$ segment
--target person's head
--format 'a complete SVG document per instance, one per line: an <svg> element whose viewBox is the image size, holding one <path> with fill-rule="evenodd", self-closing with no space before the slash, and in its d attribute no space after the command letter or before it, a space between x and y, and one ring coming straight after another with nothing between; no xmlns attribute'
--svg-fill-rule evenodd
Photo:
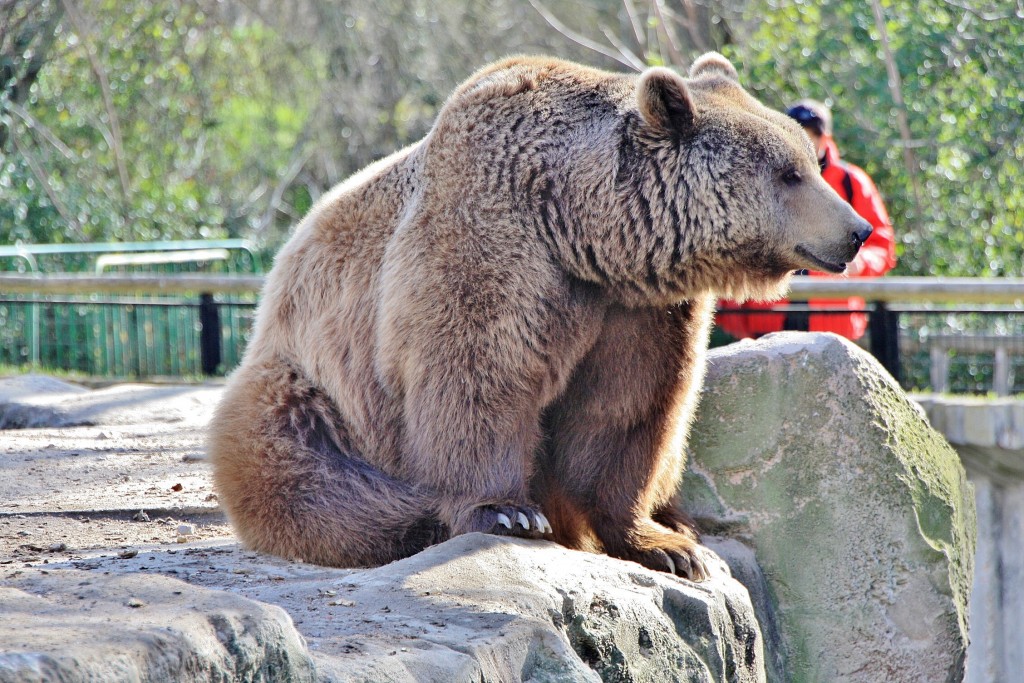
<svg viewBox="0 0 1024 683"><path fill-rule="evenodd" d="M805 130L811 139L820 158L824 157L825 149L824 138L832 136L832 116L829 107L823 103L815 100L804 99L787 109L786 114L798 122Z"/></svg>

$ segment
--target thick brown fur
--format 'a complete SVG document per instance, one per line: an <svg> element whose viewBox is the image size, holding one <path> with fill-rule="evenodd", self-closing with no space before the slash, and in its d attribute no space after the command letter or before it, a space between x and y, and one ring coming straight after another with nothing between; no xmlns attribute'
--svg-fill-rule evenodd
<svg viewBox="0 0 1024 683"><path fill-rule="evenodd" d="M714 53L697 60L687 80L663 68L637 76L615 75L552 59L516 58L482 69L454 92L424 140L377 163L331 192L309 214L279 255L265 289L253 338L212 424L210 449L219 496L241 538L254 549L328 565L365 567L396 560L453 535L476 531L546 538L700 579L705 574L693 525L672 506L704 370L708 331L716 296L770 298L785 289L790 271L806 267L839 269L854 256L865 225L822 180L809 141L795 122L760 105L741 88L732 64Z"/></svg>

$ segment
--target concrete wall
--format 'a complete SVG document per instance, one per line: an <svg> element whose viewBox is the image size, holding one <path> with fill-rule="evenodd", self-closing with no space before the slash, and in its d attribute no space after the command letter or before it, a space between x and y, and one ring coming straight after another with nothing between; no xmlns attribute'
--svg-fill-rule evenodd
<svg viewBox="0 0 1024 683"><path fill-rule="evenodd" d="M917 400L925 409L933 426L944 434L960 455L969 478L975 486L978 531L974 581L970 607L970 644L968 651L966 683L979 683L1018 680L1024 671L1024 401L1011 399L981 399L945 396L918 396Z"/></svg>

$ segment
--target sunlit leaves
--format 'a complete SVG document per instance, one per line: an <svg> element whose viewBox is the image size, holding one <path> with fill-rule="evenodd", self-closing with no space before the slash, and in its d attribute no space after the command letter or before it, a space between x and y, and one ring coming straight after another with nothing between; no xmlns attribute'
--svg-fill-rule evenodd
<svg viewBox="0 0 1024 683"><path fill-rule="evenodd" d="M1024 23L1007 12L997 13L999 3L893 0L883 3L886 26L901 77L914 157L923 195L919 208L915 205L884 62L868 2L832 1L810 4L789 0L767 0L746 4L749 15L763 18L747 42L732 47L764 98L780 108L799 95L828 100L835 107L836 137L846 158L870 171L885 196L901 243L899 273L928 275L1024 275L1020 250L1024 228L1024 110L1020 74L1024 69Z"/></svg>
<svg viewBox="0 0 1024 683"><path fill-rule="evenodd" d="M41 180L22 163L0 167L0 205L15 208L0 214L0 239L33 241L150 239L251 234L266 222L265 199L271 195L271 185L288 164L315 98L310 86L318 77L316 60L298 59L275 33L252 18L235 26L208 17L200 0L149 0L128 3L106 0L80 3L84 26L65 20L57 27L57 56L47 63L25 106L39 123L34 127L21 123L15 129L19 144L34 157L52 191L59 194L68 216L57 216L48 195L40 190ZM85 49L90 44L105 75L123 139L123 161L129 170L129 191L125 199L118 178L109 107L105 107L99 81ZM80 234L68 230L71 221L78 221Z"/></svg>

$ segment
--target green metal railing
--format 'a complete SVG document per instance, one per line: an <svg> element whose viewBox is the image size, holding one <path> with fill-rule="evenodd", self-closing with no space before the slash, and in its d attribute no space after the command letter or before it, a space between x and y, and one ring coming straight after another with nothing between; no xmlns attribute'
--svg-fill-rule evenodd
<svg viewBox="0 0 1024 683"><path fill-rule="evenodd" d="M227 253L221 271L235 273L259 273L263 271L260 254L247 239L228 239L224 240L182 240L178 241L70 244L12 245L0 246L0 271L10 272L55 273L87 272L96 270L96 261L104 256L119 254L166 254L172 252L202 252L212 250L221 250ZM207 269L195 267L202 259L192 258L178 261L169 268L160 269L156 263L148 263L147 271L180 272L196 272Z"/></svg>
<svg viewBox="0 0 1024 683"><path fill-rule="evenodd" d="M0 364L77 371L93 375L135 377L199 375L221 372L236 365L248 335L256 296L251 288L218 287L215 294L204 290L164 287L123 287L125 280L183 282L196 277L253 278L263 271L261 256L246 240L196 240L188 241L52 245L17 245L0 247L0 275L12 279L0 292ZM87 274L98 278L90 287L62 286L53 283L70 282ZM205 335L212 338L211 324L217 326L218 353L211 353L212 341L203 346L205 317ZM34 284L22 290L9 283L26 277ZM48 278L50 291L39 278Z"/></svg>

